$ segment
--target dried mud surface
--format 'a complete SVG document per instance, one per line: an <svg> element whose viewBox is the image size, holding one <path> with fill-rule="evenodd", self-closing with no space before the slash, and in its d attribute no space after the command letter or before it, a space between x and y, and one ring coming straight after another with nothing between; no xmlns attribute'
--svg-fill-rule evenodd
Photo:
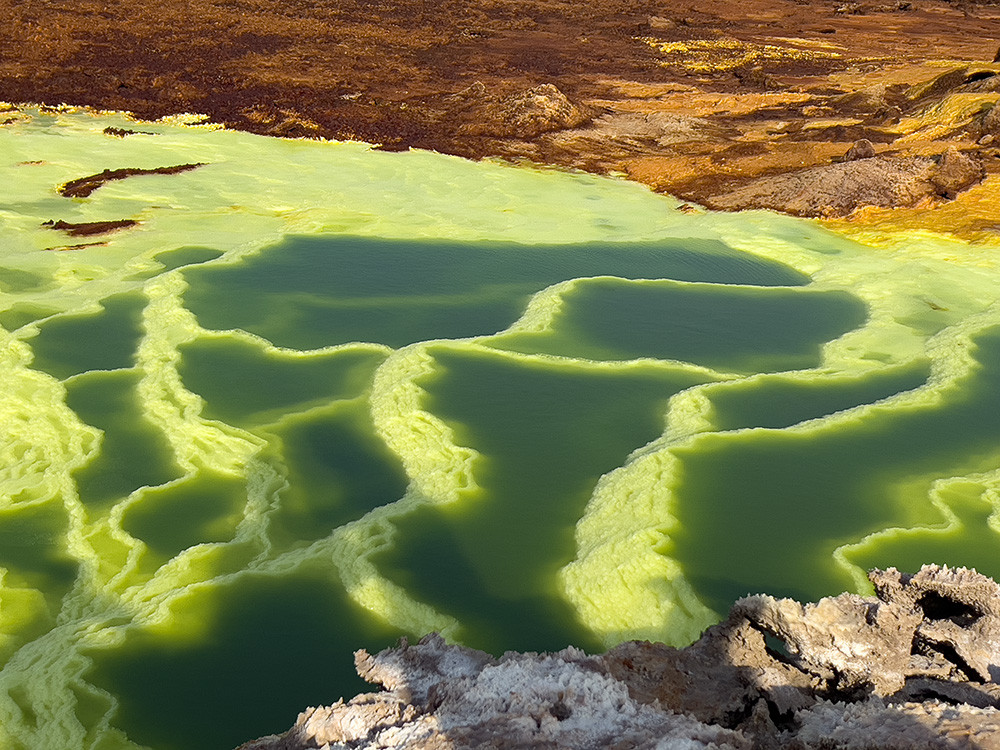
<svg viewBox="0 0 1000 750"><path fill-rule="evenodd" d="M449 646L437 635L372 656L361 650L355 654L359 674L386 689L327 707L307 709L288 732L246 743L240 750L379 750L463 750L475 748L603 749L712 748L719 750L835 750L992 749L1000 746L1000 586L974 571L926 566L913 576L893 570L871 572L876 598L846 594L804 605L789 599L753 595L737 602L725 621L705 631L700 640L683 650L646 642L627 642L598 657L570 648L554 654L507 653L501 659L461 646Z"/></svg>
<svg viewBox="0 0 1000 750"><path fill-rule="evenodd" d="M272 135L363 139L390 149L426 148L473 158L493 156L627 175L656 189L720 209L766 207L803 215L843 216L862 206L939 206L1000 170L1000 110L989 116L1000 93L1000 65L992 63L1000 43L1000 6L961 0L823 1L769 0L682 2L611 0L597 4L554 0L437 1L169 0L141 6L45 0L0 0L0 100L123 109L145 118L194 111L236 128ZM869 158L842 161L853 143L870 143ZM945 169L940 164L949 147L969 161ZM886 190L886 175L906 183L898 190Z"/></svg>

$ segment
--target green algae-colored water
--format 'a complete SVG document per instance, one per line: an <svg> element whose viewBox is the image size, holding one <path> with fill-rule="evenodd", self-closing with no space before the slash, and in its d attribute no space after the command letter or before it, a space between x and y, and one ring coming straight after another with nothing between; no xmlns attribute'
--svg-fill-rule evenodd
<svg viewBox="0 0 1000 750"><path fill-rule="evenodd" d="M689 643L743 593L765 591L809 599L867 587L863 571L871 566L969 565L1000 576L1000 307L1000 270L987 249L916 232L878 250L853 243L807 222L765 213L721 214L679 212L677 202L620 180L455 159L425 152L383 153L362 144L269 139L199 126L190 117L141 125L142 132L120 139L102 131L135 125L119 114L10 108L0 116L0 337L0 748L188 749L229 747L288 726L300 710L361 691L350 653L433 631L489 651L606 646L631 637ZM87 198L62 198L60 184L107 169L164 167L196 162L197 170L108 181ZM74 238L44 225L125 219L139 224L113 233Z"/></svg>

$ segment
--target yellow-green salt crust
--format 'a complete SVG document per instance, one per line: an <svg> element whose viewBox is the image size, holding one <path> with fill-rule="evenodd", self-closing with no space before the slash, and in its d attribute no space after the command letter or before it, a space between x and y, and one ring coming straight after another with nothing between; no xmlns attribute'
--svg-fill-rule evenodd
<svg viewBox="0 0 1000 750"><path fill-rule="evenodd" d="M508 361L585 372L631 372L651 368L704 381L671 397L663 417L663 433L599 481L575 530L576 553L554 582L583 625L606 644L637 637L686 644L720 615L703 601L670 546L677 527L678 457L708 435L775 431L769 428L719 429L711 396L722 388L776 378L792 383L820 383L923 362L931 374L923 386L786 427L780 432L803 439L893 413L932 408L976 370L973 339L999 324L997 248L901 227L876 249L853 242L808 222L763 212L726 215L677 212L677 202L625 181L521 166L471 162L427 152L384 153L363 144L265 138L200 124L196 116L137 123L123 114L8 106L0 115L0 172L6 196L0 204L0 381L0 544L22 543L4 534L5 519L25 518L36 543L76 571L60 590L15 569L0 568L0 742L3 748L138 748L115 722L118 697L87 681L90 655L118 646L130 630L141 627L175 640L196 639L198 632L171 630L175 607L246 575L281 577L319 563L329 568L356 604L395 630L417 635L433 629L455 638L462 624L386 577L372 558L394 543L394 520L421 506L455 507L476 501L478 452L456 436L454 426L428 409L420 382L435 373L434 340L394 349L372 341L310 351L282 349L246 331L209 332L184 305L185 275L164 267L163 254L196 246L219 251L213 265L238 264L287 236L331 234L411 240L502 241L531 244L706 239L793 267L811 278L811 291L847 291L867 305L868 322L823 345L819 367L773 374L729 371L671 359L607 360L513 351L504 344L513 334L547 332L580 280L569 279L539 291L509 330L497 336L444 342L466 354L503 352ZM129 371L146 427L169 445L177 475L156 487L141 486L102 505L81 501L75 475L101 452L102 430L89 425L68 405L67 393L86 386L84 373L60 379L33 366L39 325L100 310L99 302L117 294L137 294L143 301L139 339ZM325 409L369 411L375 433L399 459L409 482L404 494L306 544L276 540L271 523L288 480L272 455L290 421ZM331 403L308 404L250 426L205 417L205 400L186 388L178 369L183 347L212 336L241 341L273 359L312 361L339 351L372 358L367 383ZM900 516L911 523L843 541L829 557L828 568L858 591L868 586L851 553L910 535L947 535L961 524L952 504L984 503L992 508L987 526L975 532L996 545L999 463L963 477L913 477L914 487L886 487L887 493L933 492ZM241 500L218 539L193 544L164 560L127 530L136 510L163 492L210 475L242 489ZM156 168L198 162L204 166L180 174L136 176L106 183L87 198L63 198L56 189L68 181L109 169ZM138 221L136 228L77 240L42 225L51 219L77 223L125 219ZM108 127L143 131L124 138L107 135Z"/></svg>

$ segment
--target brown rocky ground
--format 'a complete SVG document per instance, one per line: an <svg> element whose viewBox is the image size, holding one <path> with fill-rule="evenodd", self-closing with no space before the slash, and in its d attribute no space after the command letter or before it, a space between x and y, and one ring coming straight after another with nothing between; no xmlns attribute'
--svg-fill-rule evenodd
<svg viewBox="0 0 1000 750"><path fill-rule="evenodd" d="M557 0L404 0L390 3L373 0L165 0L140 6L84 0L0 0L0 101L84 104L152 117L183 111L203 113L232 127L268 134L363 139L394 149L421 147L471 157L497 156L627 175L662 191L717 208L767 207L804 215L841 216L865 205L934 207L948 202L982 179L1000 173L1000 109L989 113L1000 95L1000 64L992 64L1000 39L1000 5L969 0L799 0L679 0L607 0L598 4ZM964 233L995 232L994 189L986 190L987 217L968 222L961 211L949 213L948 225ZM841 161L854 142L864 139L859 154L870 158Z"/></svg>

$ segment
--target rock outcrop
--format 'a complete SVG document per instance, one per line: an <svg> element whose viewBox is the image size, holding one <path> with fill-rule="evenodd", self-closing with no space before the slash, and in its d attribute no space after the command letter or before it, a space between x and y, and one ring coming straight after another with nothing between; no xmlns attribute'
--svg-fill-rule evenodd
<svg viewBox="0 0 1000 750"><path fill-rule="evenodd" d="M848 151L843 162L759 178L729 192L710 197L705 202L709 208L728 210L767 208L799 216L818 217L845 216L863 206L890 207L912 207L923 201L939 197L954 199L959 192L980 182L984 176L982 166L973 158L952 147L936 158L916 156L908 157L876 156L871 143L861 139Z"/></svg>
<svg viewBox="0 0 1000 750"><path fill-rule="evenodd" d="M288 732L247 743L240 750L331 750L511 748L582 749L678 748L840 750L871 748L1000 748L1000 585L975 571L926 566L913 576L892 569L870 573L876 597L844 594L810 604L760 595L738 600L725 621L707 630L698 642L682 650L647 642L623 643L603 655L589 656L571 647L554 654L508 653L499 659L468 648L446 645L437 634L372 656L361 650L355 655L359 674L385 689L327 707L307 709Z"/></svg>
<svg viewBox="0 0 1000 750"><path fill-rule="evenodd" d="M465 124L459 125L459 131L464 135L488 136L502 138L533 138L545 132L577 127L589 120L588 112L572 103L561 90L551 84L544 84L501 97L490 95L483 84L478 82L450 99L457 104L448 110L450 114Z"/></svg>

